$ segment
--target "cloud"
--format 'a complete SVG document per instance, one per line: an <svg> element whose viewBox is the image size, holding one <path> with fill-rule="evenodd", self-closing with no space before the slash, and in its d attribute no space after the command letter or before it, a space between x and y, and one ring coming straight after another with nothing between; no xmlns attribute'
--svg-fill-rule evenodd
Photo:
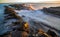
<svg viewBox="0 0 60 37"><path fill-rule="evenodd" d="M16 3L22 3L20 2L25 3L29 2L38 3L45 3L43 2L47 3L45 2L49 3L53 3L58 2L56 3L60 2L59 0L2 0L0 3L11 3L9 2Z"/></svg>

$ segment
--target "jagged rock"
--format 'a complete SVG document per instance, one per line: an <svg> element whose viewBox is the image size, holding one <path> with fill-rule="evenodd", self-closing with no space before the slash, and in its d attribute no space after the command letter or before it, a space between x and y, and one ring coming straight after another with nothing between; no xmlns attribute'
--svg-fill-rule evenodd
<svg viewBox="0 0 60 37"><path fill-rule="evenodd" d="M21 31L15 30L17 31L12 31L11 34L12 37L28 37L29 36L27 32L23 31Z"/></svg>
<svg viewBox="0 0 60 37"><path fill-rule="evenodd" d="M18 4L15 4L11 5L8 6L14 7L16 10L20 10L20 6L22 7L22 5L18 6L20 5Z"/></svg>
<svg viewBox="0 0 60 37"><path fill-rule="evenodd" d="M19 21L21 20L17 20L16 22L12 22L13 24L13 31L17 29L17 30L22 31L23 31L23 27L21 26L23 26L22 21L24 20ZM22 28L22 29L21 30L21 28Z"/></svg>
<svg viewBox="0 0 60 37"><path fill-rule="evenodd" d="M38 29L38 33L37 31L39 37L52 37L50 36L45 32L41 29Z"/></svg>
<svg viewBox="0 0 60 37"><path fill-rule="evenodd" d="M49 35L53 37L57 37L57 34L53 31L49 29L47 33Z"/></svg>
<svg viewBox="0 0 60 37"><path fill-rule="evenodd" d="M22 9L23 5L22 4L18 5L20 4L15 4L11 5L8 6L14 7L16 10L20 10L21 7Z"/></svg>
<svg viewBox="0 0 60 37"><path fill-rule="evenodd" d="M11 34L7 34L9 35L2 36L5 37L12 37Z"/></svg>
<svg viewBox="0 0 60 37"><path fill-rule="evenodd" d="M29 26L27 22L23 22L22 25L22 30L27 32L28 34L30 31Z"/></svg>
<svg viewBox="0 0 60 37"><path fill-rule="evenodd" d="M10 8L7 6L5 6L5 14L8 14L8 17L5 19L14 18L21 19L22 21L22 18L16 14L17 13L13 10L15 9ZM9 16L10 16L10 17L9 18Z"/></svg>
<svg viewBox="0 0 60 37"><path fill-rule="evenodd" d="M24 37L28 37L30 35L28 33L24 31L24 33L23 31L21 36Z"/></svg>
<svg viewBox="0 0 60 37"><path fill-rule="evenodd" d="M12 37L21 37L21 31L15 30L17 31L12 31L11 34Z"/></svg>
<svg viewBox="0 0 60 37"><path fill-rule="evenodd" d="M43 8L42 10L47 13L49 13L55 15L60 16L60 7L52 7L48 8Z"/></svg>
<svg viewBox="0 0 60 37"><path fill-rule="evenodd" d="M38 29L38 33L42 35L44 32L42 29Z"/></svg>
<svg viewBox="0 0 60 37"><path fill-rule="evenodd" d="M4 20L14 19L14 17L12 16L6 16L8 17L4 17Z"/></svg>
<svg viewBox="0 0 60 37"><path fill-rule="evenodd" d="M16 10L25 10L23 9L27 10L25 9L29 10L30 8L26 6L24 5L26 4L13 4L8 6L14 7Z"/></svg>
<svg viewBox="0 0 60 37"><path fill-rule="evenodd" d="M5 7L4 14L9 14L15 11L13 11L14 9L7 6L3 6Z"/></svg>
<svg viewBox="0 0 60 37"><path fill-rule="evenodd" d="M13 30L19 29L17 30L23 31L27 31L25 32L29 33L29 27L25 27L24 24L25 26L25 22L20 22L18 21L13 23L15 27L14 26ZM21 28L22 28L22 29L21 30Z"/></svg>

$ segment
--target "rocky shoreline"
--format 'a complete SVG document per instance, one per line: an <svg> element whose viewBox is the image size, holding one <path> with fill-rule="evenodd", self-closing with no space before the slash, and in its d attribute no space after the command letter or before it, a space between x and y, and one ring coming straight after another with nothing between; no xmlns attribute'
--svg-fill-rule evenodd
<svg viewBox="0 0 60 37"><path fill-rule="evenodd" d="M4 22L6 24L7 29L10 29L11 30L6 32L7 32L2 35L0 37L58 37L57 34L53 31L52 30L49 30L47 32L44 32L43 29L38 29L37 31L36 29L33 28L34 29L30 28L29 23L24 21L22 18L23 18L17 15L17 13L14 11L15 9L9 7L9 6L4 6L5 7L4 14L6 15L4 17L5 19L4 19ZM18 9L19 7L17 6L18 8L17 8L19 11L20 9ZM19 4L19 6L22 6ZM10 5L10 6L12 6ZM15 6L15 5L14 5ZM24 7L25 8L25 7ZM28 8L27 8L28 9ZM30 9L30 8L29 8ZM24 17L24 16L23 16Z"/></svg>
<svg viewBox="0 0 60 37"><path fill-rule="evenodd" d="M60 7L53 7L45 8L45 6L42 10L47 13L54 16L59 17L60 17Z"/></svg>

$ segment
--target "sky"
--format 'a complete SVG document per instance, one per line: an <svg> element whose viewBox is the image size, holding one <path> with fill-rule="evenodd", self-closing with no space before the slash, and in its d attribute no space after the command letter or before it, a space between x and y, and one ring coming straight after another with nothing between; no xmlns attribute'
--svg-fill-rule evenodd
<svg viewBox="0 0 60 37"><path fill-rule="evenodd" d="M0 3L8 3L13 2L11 3L17 2L15 3L20 2L26 3L27 2L39 3L59 3L60 1L60 0L0 0Z"/></svg>

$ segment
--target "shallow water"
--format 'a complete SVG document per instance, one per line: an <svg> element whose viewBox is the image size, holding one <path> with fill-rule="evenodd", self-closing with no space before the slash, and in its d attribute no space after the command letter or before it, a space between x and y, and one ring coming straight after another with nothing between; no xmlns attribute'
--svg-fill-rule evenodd
<svg viewBox="0 0 60 37"><path fill-rule="evenodd" d="M3 21L4 21L4 6L9 4L0 4L0 35L2 35L4 33L5 30L4 30L4 24ZM3 31L3 32L2 31ZM2 33L1 32L2 32Z"/></svg>
<svg viewBox="0 0 60 37"><path fill-rule="evenodd" d="M0 4L0 22L1 24L4 18L4 6L9 4Z"/></svg>

